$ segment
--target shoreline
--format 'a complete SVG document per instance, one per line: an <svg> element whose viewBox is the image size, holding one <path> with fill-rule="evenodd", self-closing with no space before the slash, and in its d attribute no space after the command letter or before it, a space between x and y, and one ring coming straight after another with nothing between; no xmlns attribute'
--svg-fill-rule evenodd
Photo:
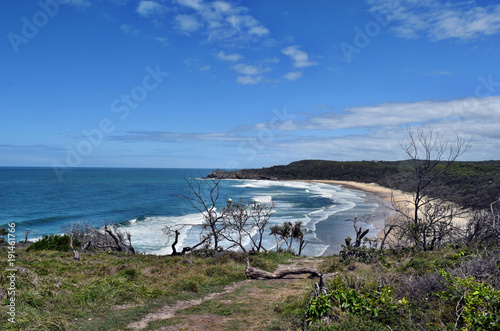
<svg viewBox="0 0 500 331"><path fill-rule="evenodd" d="M378 203L378 207L372 213L373 218L370 224L372 224L378 232L376 237L382 239L384 235L384 229L386 221L390 222L395 219L397 213L392 206L394 204L399 208L411 212L415 211L413 206L405 202L411 201L412 197L411 193L391 189L375 183L367 183L350 181L328 180L307 180L303 182L316 183L321 183L340 186L346 189L363 192L365 195L365 200L368 202ZM460 209L460 215L453 220L455 225L463 228L472 217L468 210ZM335 248L330 245L321 256L331 255ZM389 245L394 239L390 234L386 241Z"/></svg>
<svg viewBox="0 0 500 331"><path fill-rule="evenodd" d="M379 206L371 213L372 218L369 223L377 230L376 237L383 238L384 233L383 233L386 222L394 218L397 215L392 206L393 203L397 204L401 204L408 200L411 196L410 194L398 190L394 190L374 183L366 183L350 181L328 180L305 180L301 182L316 183L320 183L339 186L346 189L359 191L365 194L364 197L365 201L377 204ZM321 256L328 256L333 254L337 254L338 248L330 245ZM386 240L390 241L390 237Z"/></svg>

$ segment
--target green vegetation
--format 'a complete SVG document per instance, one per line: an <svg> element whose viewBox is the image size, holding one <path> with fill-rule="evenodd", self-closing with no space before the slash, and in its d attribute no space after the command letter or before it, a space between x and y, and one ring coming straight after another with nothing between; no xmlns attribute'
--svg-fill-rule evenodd
<svg viewBox="0 0 500 331"><path fill-rule="evenodd" d="M387 250L387 263L376 261L368 263L354 262L345 265L340 257L330 257L325 259L321 270L335 270L339 273L328 281L329 294L310 298L303 319L311 330L388 330L498 330L500 326L500 259L498 250L484 250L479 255L477 250L462 249L457 253L456 248L448 247L436 251L414 252L407 250Z"/></svg>
<svg viewBox="0 0 500 331"><path fill-rule="evenodd" d="M278 265L292 262L297 258L290 253L269 252L252 255L233 252L213 252L213 256L198 257L194 254L175 256L127 255L119 252L84 254L80 261L73 261L71 253L52 250L27 250L19 248L16 263L18 268L17 279L16 324L7 323L4 318L0 326L1 330L124 330L129 324L162 307L183 300L200 299L213 292L223 292L223 287L241 281L234 291L199 303L178 311L173 318L154 321L149 325L148 330L169 326L184 328L201 316L213 316L211 322L220 330L242 329L267 330L360 330L440 330L444 329L483 330L497 330L500 322L500 252L494 247L465 247L450 246L430 251L415 251L410 249L384 250L350 245L344 247L339 255L317 259L320 272L337 272L335 276L327 278L327 295L311 296L314 280L302 279L293 280L244 282L244 261L248 255L253 266L273 272ZM5 292L0 292L2 307L8 303ZM3 272L0 280L4 285L9 281ZM0 253L7 254L7 249L3 246ZM0 267L8 268L3 260ZM301 260L299 266L309 260Z"/></svg>
<svg viewBox="0 0 500 331"><path fill-rule="evenodd" d="M45 235L38 241L31 245L26 249L29 251L52 250L63 252L66 252L70 251L70 237L67 235L58 235L52 234L50 235ZM74 243L77 245L79 243Z"/></svg>
<svg viewBox="0 0 500 331"><path fill-rule="evenodd" d="M49 236L43 240L44 244L33 244L31 250L17 246L16 265L18 269L16 276L16 324L7 322L7 317L3 315L0 325L0 330L73 330L77 329L94 330L123 330L131 322L140 318L152 310L176 301L201 297L208 293L220 291L222 287L246 279L244 272L246 255L230 252L223 252L211 257L198 257L193 254L182 256L127 255L119 252L84 253L80 261L74 261L71 252L60 252L59 240L64 243L65 237ZM257 254L250 256L253 265L272 272L279 263L286 263L293 255L272 252L268 254ZM4 285L0 290L0 303L5 308L9 302ZM0 274L0 284L9 284L8 273L4 272ZM7 246L2 246L0 250L1 256L7 256ZM3 271L8 268L6 260L1 260L0 267Z"/></svg>

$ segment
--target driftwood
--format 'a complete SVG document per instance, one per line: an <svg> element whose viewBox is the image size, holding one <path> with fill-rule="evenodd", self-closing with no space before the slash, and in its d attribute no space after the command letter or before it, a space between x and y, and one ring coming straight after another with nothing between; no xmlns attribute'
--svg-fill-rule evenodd
<svg viewBox="0 0 500 331"><path fill-rule="evenodd" d="M308 267L297 268L293 269L285 269L275 273L271 273L251 266L248 257L246 261L246 266L245 273L247 278L254 279L277 279L282 278L288 275L308 274L312 277L322 277L322 273L320 273L317 269Z"/></svg>

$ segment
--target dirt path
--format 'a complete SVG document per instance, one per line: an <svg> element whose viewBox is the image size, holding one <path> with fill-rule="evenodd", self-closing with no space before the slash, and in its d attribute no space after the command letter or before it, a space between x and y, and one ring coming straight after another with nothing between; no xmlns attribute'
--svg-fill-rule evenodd
<svg viewBox="0 0 500 331"><path fill-rule="evenodd" d="M283 279L267 280L246 280L226 286L222 292L212 293L202 298L188 301L179 301L172 305L167 305L157 311L147 315L139 321L128 324L128 328L132 330L142 330L148 327L158 330L236 330L240 329L251 330L260 330L270 325L277 316L276 305L285 301L289 297L300 297L310 290L310 285L313 281L306 279L305 275L290 275ZM290 264L280 265L277 270L289 268L304 267L312 267L317 268L321 261L310 258L295 260Z"/></svg>
<svg viewBox="0 0 500 331"><path fill-rule="evenodd" d="M185 301L179 301L172 305L168 305L163 307L159 310L153 313L148 314L142 319L138 322L134 322L128 325L127 327L133 330L142 330L147 327L149 323L158 320L163 320L173 318L176 312L184 309L199 305L204 302L210 300L214 299L223 295L229 293L233 292L244 284L251 281L247 280L239 282L226 286L222 292L212 293L204 297L203 298Z"/></svg>

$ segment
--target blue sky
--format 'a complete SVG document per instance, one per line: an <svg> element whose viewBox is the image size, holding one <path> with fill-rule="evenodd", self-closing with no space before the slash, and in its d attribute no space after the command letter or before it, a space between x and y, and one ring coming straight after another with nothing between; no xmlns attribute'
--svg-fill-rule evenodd
<svg viewBox="0 0 500 331"><path fill-rule="evenodd" d="M399 143L406 136L407 125L430 127L444 136L473 136L473 146L462 159L485 160L500 158L500 5L495 1L446 2L441 0L359 1L234 0L222 1L190 0L56 0L24 1L9 0L0 2L1 40L0 71L0 166L48 166L62 174L74 167L173 167L242 168L268 166L306 159L355 160L396 160L405 158Z"/></svg>

